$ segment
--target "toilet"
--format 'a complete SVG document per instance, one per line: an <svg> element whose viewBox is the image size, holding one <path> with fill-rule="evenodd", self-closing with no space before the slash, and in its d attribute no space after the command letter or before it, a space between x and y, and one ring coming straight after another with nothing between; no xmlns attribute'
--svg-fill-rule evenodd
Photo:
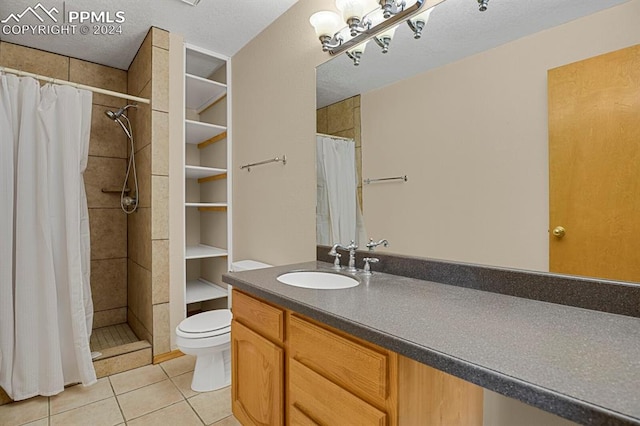
<svg viewBox="0 0 640 426"><path fill-rule="evenodd" d="M216 390L230 385L231 379L231 368L230 339L232 314L230 309L218 309L197 314L183 320L176 328L176 343L181 352L197 357L191 387L195 392L206 392ZM247 270L266 268L272 265L252 260L244 260L232 263L232 271L237 272Z"/></svg>

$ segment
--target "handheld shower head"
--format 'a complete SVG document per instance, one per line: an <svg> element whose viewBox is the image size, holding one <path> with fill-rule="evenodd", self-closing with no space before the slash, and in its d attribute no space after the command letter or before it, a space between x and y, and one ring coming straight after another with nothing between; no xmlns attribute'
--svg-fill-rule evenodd
<svg viewBox="0 0 640 426"><path fill-rule="evenodd" d="M137 109L137 105L136 105L129 104L119 109L115 112L109 110L105 111L105 114L111 119L115 121L116 120L122 116L127 109L132 107Z"/></svg>

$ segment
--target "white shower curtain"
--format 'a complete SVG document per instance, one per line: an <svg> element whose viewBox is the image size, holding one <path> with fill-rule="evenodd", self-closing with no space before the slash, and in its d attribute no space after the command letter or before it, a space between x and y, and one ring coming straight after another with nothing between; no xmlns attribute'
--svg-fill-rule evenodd
<svg viewBox="0 0 640 426"><path fill-rule="evenodd" d="M38 395L53 395L61 392L66 384L79 382L88 385L96 381L89 344L93 315L89 278L90 268L89 223L83 176L88 157L92 93L67 86L46 85L41 88L37 80L0 74L0 385L15 401Z"/></svg>
<svg viewBox="0 0 640 426"><path fill-rule="evenodd" d="M366 237L360 208L357 196L357 178L355 159L355 141L321 135L317 135L316 152L317 156L317 219L317 243L323 245L332 245L337 242L347 246L352 239L358 243L366 241Z"/></svg>

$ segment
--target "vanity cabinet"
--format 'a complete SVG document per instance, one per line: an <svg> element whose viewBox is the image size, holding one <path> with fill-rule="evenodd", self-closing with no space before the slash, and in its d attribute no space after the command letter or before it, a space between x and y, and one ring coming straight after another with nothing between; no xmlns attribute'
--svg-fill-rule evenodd
<svg viewBox="0 0 640 426"><path fill-rule="evenodd" d="M233 316L231 338L232 364L232 408L235 416L244 425L284 425L284 310L277 308L234 290L233 299Z"/></svg>
<svg viewBox="0 0 640 426"><path fill-rule="evenodd" d="M232 405L234 415L245 425L332 425L337 424L370 425L482 426L482 389L472 384L288 310L273 305L234 289L233 298L232 348L233 352Z"/></svg>

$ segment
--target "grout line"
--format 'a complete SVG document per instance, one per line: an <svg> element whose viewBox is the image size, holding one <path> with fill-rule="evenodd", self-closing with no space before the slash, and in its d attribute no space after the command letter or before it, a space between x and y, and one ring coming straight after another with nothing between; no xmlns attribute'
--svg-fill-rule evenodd
<svg viewBox="0 0 640 426"><path fill-rule="evenodd" d="M111 377L112 375L108 376L107 377L107 378L111 387L116 403L121 414L122 419L124 424L126 424L126 420L127 421L121 406L120 407L120 402L117 395L114 387L111 381Z"/></svg>

